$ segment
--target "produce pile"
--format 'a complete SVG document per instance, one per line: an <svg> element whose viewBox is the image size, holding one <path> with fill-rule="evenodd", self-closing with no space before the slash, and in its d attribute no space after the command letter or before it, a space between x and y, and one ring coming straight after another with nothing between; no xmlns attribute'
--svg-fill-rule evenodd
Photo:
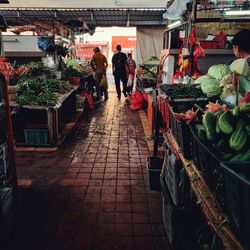
<svg viewBox="0 0 250 250"><path fill-rule="evenodd" d="M66 67L63 72L66 77L82 77L86 72L85 73L85 68L80 65L79 62L78 62L74 60L68 60L66 63Z"/></svg>
<svg viewBox="0 0 250 250"><path fill-rule="evenodd" d="M224 160L237 161L250 161L250 148L249 150L250 142L250 103L244 103L230 110L224 105L220 105L219 103L209 103L205 112L202 119L202 124L196 124L195 127L197 130L197 134L200 140L207 144L209 144L218 152L220 157Z"/></svg>
<svg viewBox="0 0 250 250"><path fill-rule="evenodd" d="M197 86L193 84L163 84L161 85L160 86L161 90L171 99L173 100L176 99L192 99L203 98L207 98L207 95L203 93L201 89L197 88Z"/></svg>
<svg viewBox="0 0 250 250"><path fill-rule="evenodd" d="M55 79L48 79L44 80L40 78L36 77L37 78L32 77L28 78L24 78L20 80L17 84L17 88L18 94L15 101L21 105L32 105L53 106L57 104L58 98L59 95L64 94L70 91L70 86L67 82Z"/></svg>
<svg viewBox="0 0 250 250"><path fill-rule="evenodd" d="M154 81L157 74L157 66L152 66L154 67L150 67L146 69L145 67L140 67L138 70L138 74L142 77L140 78L149 79L154 79Z"/></svg>
<svg viewBox="0 0 250 250"><path fill-rule="evenodd" d="M199 84L203 92L207 94L208 97L215 95L217 95L224 99L228 100L230 103L235 104L235 100L236 92L236 87L233 83L233 72L237 73L237 78L239 82L239 93L241 98L244 94L250 91L250 71L248 67L246 59L238 59L231 63L231 65L229 66L225 64L214 65L209 68L207 75L202 76L196 79L194 83Z"/></svg>

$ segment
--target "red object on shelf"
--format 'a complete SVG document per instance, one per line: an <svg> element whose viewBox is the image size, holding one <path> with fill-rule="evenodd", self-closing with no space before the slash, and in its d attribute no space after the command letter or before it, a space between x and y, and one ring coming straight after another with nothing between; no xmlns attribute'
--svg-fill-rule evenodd
<svg viewBox="0 0 250 250"><path fill-rule="evenodd" d="M216 41L217 43L217 48L224 49L225 49L227 40L227 38L226 34L225 34L222 32L219 33L219 34L214 37L213 41Z"/></svg>
<svg viewBox="0 0 250 250"><path fill-rule="evenodd" d="M202 40L204 41L200 41L200 46L204 49L217 49L218 47L218 43L219 45L218 41L208 41Z"/></svg>
<svg viewBox="0 0 250 250"><path fill-rule="evenodd" d="M79 77L68 77L67 79L71 85L78 86L80 85L80 82L81 78Z"/></svg>

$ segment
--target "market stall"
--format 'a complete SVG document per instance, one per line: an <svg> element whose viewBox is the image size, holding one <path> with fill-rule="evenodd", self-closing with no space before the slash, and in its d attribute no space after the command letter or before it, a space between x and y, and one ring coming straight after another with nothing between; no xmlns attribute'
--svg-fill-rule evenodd
<svg viewBox="0 0 250 250"><path fill-rule="evenodd" d="M167 130L164 136L166 147L166 154L163 160L155 153L147 162L151 187L160 189L172 198L163 198L163 218L166 231L171 233L168 238L172 246L177 249L189 249L178 242L178 230L183 231L183 225L188 225L188 218L183 219L180 224L176 218L181 211L188 217L190 206L190 191L194 194L207 222L218 241L206 242L212 249L216 244L218 249L246 249L250 248L248 233L249 222L247 212L249 207L248 200L250 191L249 180L250 173L248 169L250 165L249 150L250 141L248 129L250 124L249 115L249 67L245 58L236 60L230 42L236 33L245 29L250 29L248 16L244 16L244 11L249 11L249 5L243 1L239 1L235 4L223 1L187 1L183 7L181 1L170 1L165 16L168 20L168 26L164 43L166 47L161 56L159 73L161 77L161 81L154 93L159 95L155 97L158 110L154 119L157 124L159 112L164 123L161 128ZM155 185L152 173L158 168L158 183L160 179L163 185ZM154 135L159 134L159 126L155 126ZM237 15L231 16L230 12L236 11ZM236 27L227 23L237 23ZM193 228L197 227L194 221ZM219 20L225 22L219 24ZM191 211L195 207L191 205Z"/></svg>

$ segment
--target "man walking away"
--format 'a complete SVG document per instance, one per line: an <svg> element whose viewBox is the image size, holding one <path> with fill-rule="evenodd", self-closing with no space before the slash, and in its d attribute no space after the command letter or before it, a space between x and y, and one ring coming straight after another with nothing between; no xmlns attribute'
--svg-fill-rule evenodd
<svg viewBox="0 0 250 250"><path fill-rule="evenodd" d="M101 94L100 83L102 79L103 75L106 75L106 70L108 66L107 58L101 53L99 48L97 47L93 49L94 53L90 62L92 69L95 71L94 74L96 85L96 89L98 101L101 97ZM105 94L105 99L106 101L108 97L107 93L103 93Z"/></svg>
<svg viewBox="0 0 250 250"><path fill-rule="evenodd" d="M112 68L115 81L116 90L117 94L117 98L120 99L121 97L120 81L122 81L123 87L123 91L124 97L127 97L127 78L126 69L127 61L127 57L125 53L121 52L121 45L117 45L116 48L116 53L113 55L112 60Z"/></svg>

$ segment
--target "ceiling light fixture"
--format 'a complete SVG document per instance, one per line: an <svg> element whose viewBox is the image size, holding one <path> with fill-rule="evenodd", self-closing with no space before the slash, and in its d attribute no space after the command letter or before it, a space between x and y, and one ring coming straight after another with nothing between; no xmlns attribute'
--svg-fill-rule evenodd
<svg viewBox="0 0 250 250"><path fill-rule="evenodd" d="M250 15L250 10L234 10L234 11L232 10L230 11L226 11L223 13L227 16L241 16Z"/></svg>

